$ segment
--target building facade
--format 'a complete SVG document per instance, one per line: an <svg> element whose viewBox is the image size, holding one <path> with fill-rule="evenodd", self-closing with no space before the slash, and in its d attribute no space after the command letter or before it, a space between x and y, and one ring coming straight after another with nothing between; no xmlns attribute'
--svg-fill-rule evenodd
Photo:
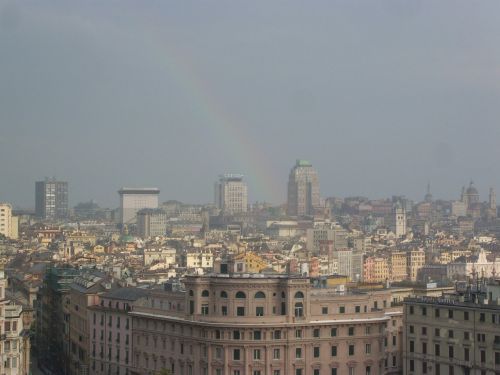
<svg viewBox="0 0 500 375"><path fill-rule="evenodd" d="M456 295L444 297L428 297L406 298L404 304L404 374L469 375L491 375L498 374L500 370L500 306L484 297L471 295Z"/></svg>
<svg viewBox="0 0 500 375"><path fill-rule="evenodd" d="M292 169L289 176L288 186L287 209L287 216L307 216L314 215L315 211L320 208L320 198L319 181L317 172L310 163L304 160L297 160L296 164Z"/></svg>
<svg viewBox="0 0 500 375"><path fill-rule="evenodd" d="M215 184L214 191L214 202L217 208L228 214L232 214L244 212L247 212L248 202L248 189L246 184L243 180L243 176L235 174L226 174L221 176Z"/></svg>
<svg viewBox="0 0 500 375"><path fill-rule="evenodd" d="M135 288L118 288L101 295L99 304L89 307L88 312L88 317L90 336L90 373L98 375L112 374L115 375L129 375L132 364L132 319L128 314L134 301L148 294L147 290Z"/></svg>
<svg viewBox="0 0 500 375"><path fill-rule="evenodd" d="M23 312L23 307L14 303L7 299L5 293L8 284L4 271L4 266L2 263L0 266L0 374L5 375L28 375L30 372L30 348L29 327L24 325Z"/></svg>
<svg viewBox="0 0 500 375"><path fill-rule="evenodd" d="M51 179L47 178L43 181L37 181L35 184L35 213L38 218L50 220L64 219L68 217L68 182L58 181L54 178Z"/></svg>
<svg viewBox="0 0 500 375"><path fill-rule="evenodd" d="M12 215L12 206L7 203L0 203L0 235L3 235L8 238L13 239L18 239L18 218Z"/></svg>
<svg viewBox="0 0 500 375"><path fill-rule="evenodd" d="M159 196L160 190L156 188L127 188L123 187L118 192L120 196L120 221L121 225L136 224L136 216L138 211L145 208L156 209L159 205Z"/></svg>
<svg viewBox="0 0 500 375"><path fill-rule="evenodd" d="M137 212L137 229L138 233L141 238L146 239L152 237L160 236L164 236L166 232L168 220L167 214L161 209L150 209L143 209Z"/></svg>
<svg viewBox="0 0 500 375"><path fill-rule="evenodd" d="M130 314L133 318L134 374L151 374L166 368L175 374L192 375L303 375L378 374L401 373L402 310L390 307L391 293L387 290L354 293L335 293L335 289L313 288L309 278L300 277L241 274L237 275L188 276L185 280L185 291L179 292L156 291L136 302Z"/></svg>

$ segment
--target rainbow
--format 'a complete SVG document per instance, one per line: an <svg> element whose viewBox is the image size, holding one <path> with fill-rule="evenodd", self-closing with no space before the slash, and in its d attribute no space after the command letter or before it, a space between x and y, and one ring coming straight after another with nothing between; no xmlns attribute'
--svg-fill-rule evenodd
<svg viewBox="0 0 500 375"><path fill-rule="evenodd" d="M256 188L255 195L250 191L250 197L254 195L272 200L276 203L282 203L284 196L284 182L279 179L258 143L253 142L252 137L247 134L241 120L233 118L210 89L197 74L191 62L172 45L166 46L165 41L161 41L154 35L144 35L144 42L149 43L151 48L154 48L155 52L160 52L163 59L162 63L170 77L175 80L176 84L192 102L197 110L200 117L206 120L211 130L219 134L219 139L225 139L224 146L229 149L234 158L239 161L241 170L235 171L220 171L220 173L230 172L246 174L247 180L255 184L249 184Z"/></svg>

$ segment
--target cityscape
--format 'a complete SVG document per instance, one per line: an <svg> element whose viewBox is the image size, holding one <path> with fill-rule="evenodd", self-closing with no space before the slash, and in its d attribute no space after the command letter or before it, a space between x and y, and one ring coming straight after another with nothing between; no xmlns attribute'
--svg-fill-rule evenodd
<svg viewBox="0 0 500 375"><path fill-rule="evenodd" d="M0 0L0 375L500 375L500 205L496 198L500 188L500 1L438 0L285 0L148 0L134 1Z"/></svg>
<svg viewBox="0 0 500 375"><path fill-rule="evenodd" d="M398 195L385 199L323 197L320 193L320 174L308 160L297 160L288 175L286 204L275 206L263 203L250 204L245 176L228 172L215 178L213 203L191 204L172 200L161 202L158 187L121 187L117 191L118 208L103 208L91 201L70 206L71 182L50 178L34 182L35 211L15 210L9 202L0 204L2 333L2 374L30 374L36 369L47 374L211 374L215 375L352 374L496 373L500 363L500 312L500 284L496 278L500 268L500 225L494 188L482 199L472 181L457 190L457 200L434 200L430 184L425 185L419 202Z"/></svg>

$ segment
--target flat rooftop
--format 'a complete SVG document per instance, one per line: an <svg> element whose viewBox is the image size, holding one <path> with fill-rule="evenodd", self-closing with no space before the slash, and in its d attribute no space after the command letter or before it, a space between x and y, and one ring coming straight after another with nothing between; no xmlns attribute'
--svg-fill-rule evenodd
<svg viewBox="0 0 500 375"><path fill-rule="evenodd" d="M123 187L117 192L121 195L128 194L159 194L160 192L161 191L157 188L131 188Z"/></svg>

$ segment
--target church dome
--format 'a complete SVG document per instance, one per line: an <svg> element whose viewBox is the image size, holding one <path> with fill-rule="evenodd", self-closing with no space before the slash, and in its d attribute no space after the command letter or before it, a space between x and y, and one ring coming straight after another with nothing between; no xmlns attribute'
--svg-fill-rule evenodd
<svg viewBox="0 0 500 375"><path fill-rule="evenodd" d="M467 188L466 193L468 195L477 195L479 194L477 189L474 187L472 182L471 182L469 187Z"/></svg>

